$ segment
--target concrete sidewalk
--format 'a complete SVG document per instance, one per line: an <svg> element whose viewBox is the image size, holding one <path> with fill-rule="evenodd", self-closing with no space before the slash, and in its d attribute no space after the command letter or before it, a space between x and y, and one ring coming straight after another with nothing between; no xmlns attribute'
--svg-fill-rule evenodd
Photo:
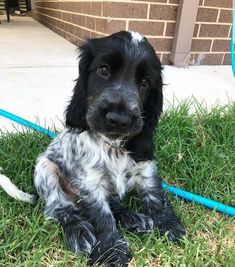
<svg viewBox="0 0 235 267"><path fill-rule="evenodd" d="M41 126L52 126L54 123L57 127L61 127L60 119L63 119L63 111L70 96L74 85L74 81L78 75L76 46L75 46L50 30L37 22L30 17L13 17L9 24L4 20L0 26L0 108L16 114L33 122L40 121ZM11 131L19 125L15 124L12 128L12 122L0 116L0 125L1 129L5 128Z"/></svg>
<svg viewBox="0 0 235 267"><path fill-rule="evenodd" d="M66 105L72 93L74 82L78 75L77 64L77 56L76 47L50 30L29 17L13 17L9 25L2 16L2 24L0 24L0 108L23 117L33 122L39 121L42 126L55 126L62 129L63 113ZM200 101L203 101L209 107L219 102L222 105L235 100L235 80L232 74L231 66L197 66L186 68L175 68L167 65L164 69L164 81L166 85L164 89L165 103L165 108L173 103L173 97L180 101L189 98L193 96ZM17 124L12 125L11 121L0 117L0 128L3 130L13 131Z"/></svg>

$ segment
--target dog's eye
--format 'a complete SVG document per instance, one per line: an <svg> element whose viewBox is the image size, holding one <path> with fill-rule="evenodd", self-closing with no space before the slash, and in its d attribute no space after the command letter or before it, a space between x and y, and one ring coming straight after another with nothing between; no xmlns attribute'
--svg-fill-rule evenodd
<svg viewBox="0 0 235 267"><path fill-rule="evenodd" d="M108 67L109 66L100 66L97 70L97 74L101 77L107 79L108 79L110 75L110 71Z"/></svg>
<svg viewBox="0 0 235 267"><path fill-rule="evenodd" d="M149 86L149 81L145 78L143 78L140 84L141 89L147 89Z"/></svg>

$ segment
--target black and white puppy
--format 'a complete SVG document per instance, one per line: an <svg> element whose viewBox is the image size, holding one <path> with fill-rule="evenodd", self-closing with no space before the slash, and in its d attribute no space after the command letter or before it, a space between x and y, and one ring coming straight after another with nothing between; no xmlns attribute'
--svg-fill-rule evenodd
<svg viewBox="0 0 235 267"><path fill-rule="evenodd" d="M46 151L38 157L35 172L35 185L39 194L46 204L45 211L46 217L55 219L62 225L67 243L70 250L78 254L85 252L90 253L89 265L102 264L109 266L127 266L130 256L128 246L117 230L117 222L129 230L144 232L157 227L162 235L167 232L169 239L174 241L182 237L185 231L179 220L175 215L164 193L158 176L153 154L153 144L152 137L161 112L163 102L161 64L153 48L146 39L136 32L128 32L122 31L104 38L88 40L80 49L79 77L77 81L71 101L66 110L66 128L51 143ZM141 213L130 211L123 207L122 201L127 192L135 189L142 204L142 209Z"/></svg>

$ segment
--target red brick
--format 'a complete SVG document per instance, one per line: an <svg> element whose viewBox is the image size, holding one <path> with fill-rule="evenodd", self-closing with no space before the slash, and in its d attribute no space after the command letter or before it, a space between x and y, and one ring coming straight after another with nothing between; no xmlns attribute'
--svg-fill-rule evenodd
<svg viewBox="0 0 235 267"><path fill-rule="evenodd" d="M122 30L126 30L126 21L120 20L109 20L107 26L107 33L112 33L117 32Z"/></svg>
<svg viewBox="0 0 235 267"><path fill-rule="evenodd" d="M37 2L37 6L49 8L54 9L58 9L59 7L59 3L57 2Z"/></svg>
<svg viewBox="0 0 235 267"><path fill-rule="evenodd" d="M63 6L62 2L58 2L58 9L61 10L62 10L62 6Z"/></svg>
<svg viewBox="0 0 235 267"><path fill-rule="evenodd" d="M197 37L199 26L199 24L195 24L193 35L193 37Z"/></svg>
<svg viewBox="0 0 235 267"><path fill-rule="evenodd" d="M231 57L230 52L229 54L225 54L223 62L223 65L231 65Z"/></svg>
<svg viewBox="0 0 235 267"><path fill-rule="evenodd" d="M101 16L102 3L100 2L91 2L90 10L90 14L93 15L97 16Z"/></svg>
<svg viewBox="0 0 235 267"><path fill-rule="evenodd" d="M167 3L168 0L132 0L135 1L148 2L162 3ZM177 0L169 0L172 1L179 1Z"/></svg>
<svg viewBox="0 0 235 267"><path fill-rule="evenodd" d="M218 9L206 8L198 8L198 11L196 21L201 22L216 22L219 9L218 11Z"/></svg>
<svg viewBox="0 0 235 267"><path fill-rule="evenodd" d="M90 14L91 12L91 2L80 2L81 6L81 13L84 14Z"/></svg>
<svg viewBox="0 0 235 267"><path fill-rule="evenodd" d="M62 2L62 8L63 10L73 12L74 10L74 3L72 2Z"/></svg>
<svg viewBox="0 0 235 267"><path fill-rule="evenodd" d="M69 13L67 15L67 21L71 23L72 21L72 15L73 14Z"/></svg>
<svg viewBox="0 0 235 267"><path fill-rule="evenodd" d="M63 12L59 11L57 12L57 16L60 20L61 19L62 13Z"/></svg>
<svg viewBox="0 0 235 267"><path fill-rule="evenodd" d="M229 32L230 28L230 26L229 25L225 25L207 24L202 24L200 28L199 37L228 37Z"/></svg>
<svg viewBox="0 0 235 267"><path fill-rule="evenodd" d="M91 32L87 30L83 29L81 31L81 39L84 40L85 40L91 37Z"/></svg>
<svg viewBox="0 0 235 267"><path fill-rule="evenodd" d="M163 35L164 27L164 23L162 22L143 21L130 21L129 24L129 30L131 30L139 32L144 35L162 36Z"/></svg>
<svg viewBox="0 0 235 267"><path fill-rule="evenodd" d="M73 7L73 12L80 13L81 13L82 7L81 2L74 2Z"/></svg>
<svg viewBox="0 0 235 267"><path fill-rule="evenodd" d="M91 17L85 17L85 27L90 29L95 30L96 24L95 18Z"/></svg>
<svg viewBox="0 0 235 267"><path fill-rule="evenodd" d="M63 22L61 20L57 20L56 24L56 28L57 27L61 29L63 28Z"/></svg>
<svg viewBox="0 0 235 267"><path fill-rule="evenodd" d="M135 3L123 2L125 3L119 2L107 2L104 6L103 14L105 17L118 18L147 18L147 4Z"/></svg>
<svg viewBox="0 0 235 267"><path fill-rule="evenodd" d="M234 0L205 0L204 2L204 6L220 7L231 8L232 8L232 1Z"/></svg>
<svg viewBox="0 0 235 267"><path fill-rule="evenodd" d="M74 14L72 14L72 23L73 23L79 26L85 27L85 16Z"/></svg>
<svg viewBox="0 0 235 267"><path fill-rule="evenodd" d="M74 35L80 38L81 38L81 33L82 29L80 27L76 27L75 25Z"/></svg>
<svg viewBox="0 0 235 267"><path fill-rule="evenodd" d="M191 50L193 52L209 52L210 50L210 48L212 40L197 39L193 39L192 41Z"/></svg>
<svg viewBox="0 0 235 267"><path fill-rule="evenodd" d="M173 38L148 38L149 42L151 43L154 48L156 52L160 52L162 51L166 52L170 52L172 48L172 46Z"/></svg>
<svg viewBox="0 0 235 267"><path fill-rule="evenodd" d="M169 3L172 4L179 4L179 0L169 0Z"/></svg>
<svg viewBox="0 0 235 267"><path fill-rule="evenodd" d="M72 32L72 27L73 25L66 23L65 24L65 31L68 32Z"/></svg>
<svg viewBox="0 0 235 267"><path fill-rule="evenodd" d="M230 50L230 40L214 40L212 48L212 51L219 52L229 52Z"/></svg>
<svg viewBox="0 0 235 267"><path fill-rule="evenodd" d="M96 25L95 30L99 32L103 32L102 33L107 31L107 19L99 18L101 19L97 18L95 19L96 21Z"/></svg>
<svg viewBox="0 0 235 267"><path fill-rule="evenodd" d="M65 38L70 42L72 42L73 38L71 34L68 32L65 33Z"/></svg>
<svg viewBox="0 0 235 267"><path fill-rule="evenodd" d="M173 37L174 35L175 30L175 26L176 24L175 23L167 22L165 36L169 36Z"/></svg>
<svg viewBox="0 0 235 267"><path fill-rule="evenodd" d="M62 21L58 21L56 26L60 28L62 30L64 30L65 26L65 23Z"/></svg>
<svg viewBox="0 0 235 267"><path fill-rule="evenodd" d="M232 10L223 10L221 9L220 11L219 22L228 23L232 23Z"/></svg>
<svg viewBox="0 0 235 267"><path fill-rule="evenodd" d="M150 10L150 14L149 18L151 19L162 20L174 20L175 22L176 18L177 10L177 6L167 5L152 5L151 3Z"/></svg>

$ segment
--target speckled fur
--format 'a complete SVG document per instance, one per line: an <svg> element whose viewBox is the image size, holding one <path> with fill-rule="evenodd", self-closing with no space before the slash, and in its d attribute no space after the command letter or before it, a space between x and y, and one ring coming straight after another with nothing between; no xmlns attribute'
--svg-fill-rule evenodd
<svg viewBox="0 0 235 267"><path fill-rule="evenodd" d="M131 256L127 243L118 232L117 227L118 222L129 230L140 232L150 231L155 227L159 228L161 234L168 232L169 239L175 241L184 234L184 228L174 213L161 185L161 181L157 174L156 165L153 154L153 133L162 109L162 90L161 65L153 49L144 37L137 33L120 32L105 38L90 40L81 47L81 58L79 68L80 76L75 87L72 99L66 111L66 128L51 143L45 152L40 155L37 161L34 180L37 191L45 203L45 217L55 219L62 225L67 243L70 250L78 254L85 252L90 252L89 266L99 263L108 266L127 266ZM115 112L120 116L129 116L131 123L124 129L115 128L110 131L106 121L105 112ZM136 191L141 202L142 209L138 212L130 211L123 207L122 202L125 195L132 190ZM111 74L116 79L97 75L97 69L106 59L111 69ZM143 89L140 81L147 75L150 87Z"/></svg>

